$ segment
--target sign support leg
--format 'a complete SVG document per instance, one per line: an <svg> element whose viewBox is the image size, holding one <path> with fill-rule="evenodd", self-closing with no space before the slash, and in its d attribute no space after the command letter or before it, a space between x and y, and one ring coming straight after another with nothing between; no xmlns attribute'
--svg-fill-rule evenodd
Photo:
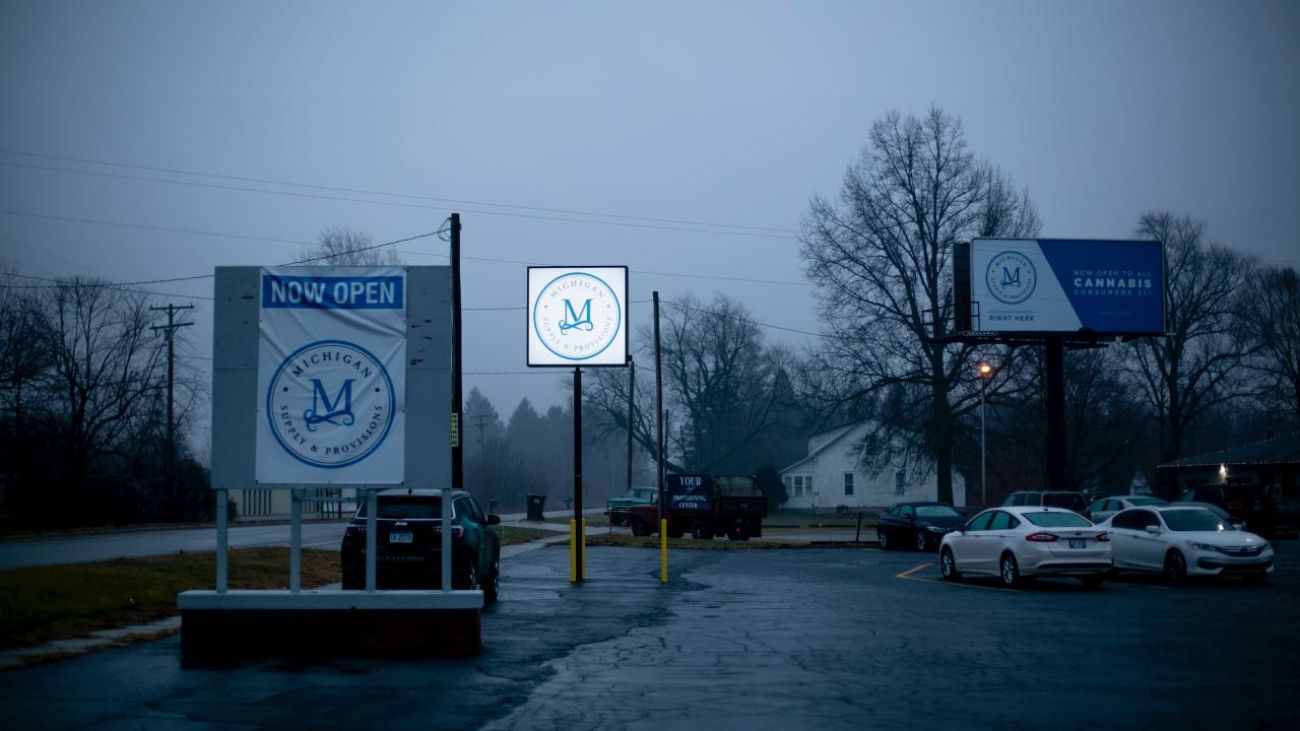
<svg viewBox="0 0 1300 731"><path fill-rule="evenodd" d="M217 518L217 565L216 588L219 593L226 593L228 586L228 567L227 563L228 541L228 489L222 488L216 491L217 504L216 508Z"/></svg>
<svg viewBox="0 0 1300 731"><path fill-rule="evenodd" d="M1066 448L1065 419L1064 376L1064 339L1059 336L1052 336L1047 339L1046 349L1047 391L1047 465L1048 469L1047 484L1049 490L1066 490Z"/></svg>
<svg viewBox="0 0 1300 731"><path fill-rule="evenodd" d="M300 489L294 488L291 493L290 580L290 592L297 593L301 588L301 550L302 546L301 535L302 501L302 493Z"/></svg>
<svg viewBox="0 0 1300 731"><path fill-rule="evenodd" d="M374 592L376 587L377 517L377 492L373 489L366 489L367 506L366 511L366 562L365 569L366 573L365 584L365 592Z"/></svg>

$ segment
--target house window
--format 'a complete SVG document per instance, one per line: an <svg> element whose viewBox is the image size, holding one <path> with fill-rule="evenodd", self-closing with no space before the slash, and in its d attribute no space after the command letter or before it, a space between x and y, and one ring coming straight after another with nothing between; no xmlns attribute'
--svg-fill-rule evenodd
<svg viewBox="0 0 1300 731"><path fill-rule="evenodd" d="M803 476L794 476L794 496L803 496Z"/></svg>
<svg viewBox="0 0 1300 731"><path fill-rule="evenodd" d="M850 472L848 473L844 473L844 496L852 496L854 493L854 474Z"/></svg>
<svg viewBox="0 0 1300 731"><path fill-rule="evenodd" d="M904 472L900 470L896 472L895 496L904 496L906 488Z"/></svg>
<svg viewBox="0 0 1300 731"><path fill-rule="evenodd" d="M806 495L811 496L814 494L813 485L813 475L809 475L805 477L805 487Z"/></svg>

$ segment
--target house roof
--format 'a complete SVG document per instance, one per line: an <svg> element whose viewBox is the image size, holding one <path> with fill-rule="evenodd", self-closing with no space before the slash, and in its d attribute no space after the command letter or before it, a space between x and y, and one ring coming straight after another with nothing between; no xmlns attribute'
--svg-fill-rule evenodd
<svg viewBox="0 0 1300 731"><path fill-rule="evenodd" d="M1277 437L1249 444L1188 457L1157 466L1159 470L1174 470L1188 468L1230 466L1300 465L1300 432L1294 432Z"/></svg>
<svg viewBox="0 0 1300 731"><path fill-rule="evenodd" d="M859 426L867 424L864 420L843 425L812 435L810 439L839 432L825 441L819 448L811 452L805 457L780 470L779 473L784 473L816 458Z"/></svg>

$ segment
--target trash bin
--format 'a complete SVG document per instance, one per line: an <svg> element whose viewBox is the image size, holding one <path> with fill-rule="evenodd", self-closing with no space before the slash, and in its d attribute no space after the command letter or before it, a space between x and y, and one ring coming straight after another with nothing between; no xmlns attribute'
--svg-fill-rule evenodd
<svg viewBox="0 0 1300 731"><path fill-rule="evenodd" d="M527 494L527 519L531 521L540 521L544 520L544 509L545 495Z"/></svg>

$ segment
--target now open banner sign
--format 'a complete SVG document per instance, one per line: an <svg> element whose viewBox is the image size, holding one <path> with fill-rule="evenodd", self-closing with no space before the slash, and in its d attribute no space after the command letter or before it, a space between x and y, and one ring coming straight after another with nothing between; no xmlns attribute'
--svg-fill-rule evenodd
<svg viewBox="0 0 1300 731"><path fill-rule="evenodd" d="M405 269L395 267L283 267L261 269L257 387L256 483L266 484L400 484L404 481L405 443L407 294Z"/></svg>

